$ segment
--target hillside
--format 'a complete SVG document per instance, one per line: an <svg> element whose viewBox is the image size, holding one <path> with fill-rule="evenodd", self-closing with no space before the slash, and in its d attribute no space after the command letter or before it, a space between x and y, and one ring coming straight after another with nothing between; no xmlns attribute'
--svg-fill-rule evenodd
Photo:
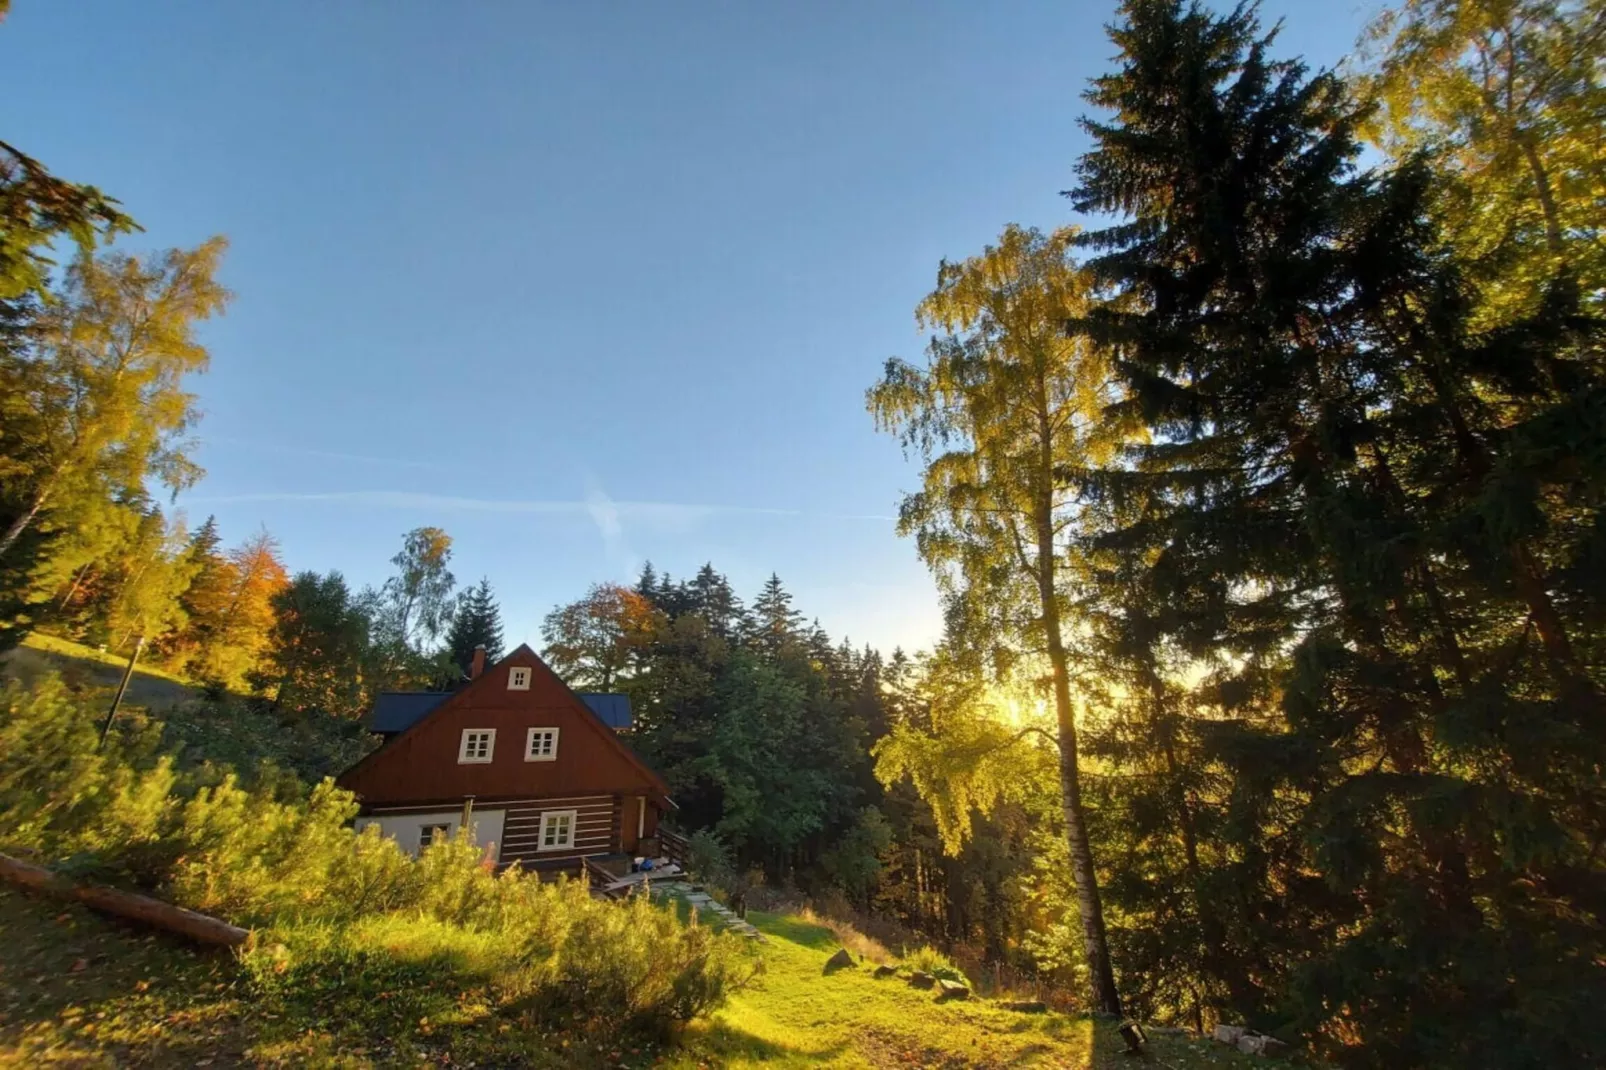
<svg viewBox="0 0 1606 1070"><path fill-rule="evenodd" d="M1111 1070L1133 1066L1114 1022L1056 1014L1025 1014L1007 1011L985 1001L937 1003L931 992L915 990L897 978L875 980L869 964L824 975L824 963L839 946L831 930L793 917L752 912L749 916L769 938L763 948L765 971L749 990L740 993L709 1022L692 1026L687 1049L668 1059L665 1065L686 1070L697 1066L766 1067L842 1066L847 1067L919 1066L948 1068L1037 1066ZM1150 1053L1175 1069L1265 1065L1212 1043L1171 1035L1150 1035Z"/></svg>
<svg viewBox="0 0 1606 1070"><path fill-rule="evenodd" d="M126 666L126 656L120 657L65 639L36 632L27 636L20 647L0 655L0 677L13 677L27 682L47 672L60 673L65 680L85 686L115 688ZM125 699L129 705L160 709L202 697L200 687L173 674L148 665L137 665Z"/></svg>
<svg viewBox="0 0 1606 1070"><path fill-rule="evenodd" d="M752 918L769 937L762 949L765 972L710 1021L692 1026L679 1049L570 1050L561 1036L541 1038L546 1057L463 1027L467 993L440 992L443 1011L430 1020L398 1022L394 1035L378 1046L353 1034L337 1014L324 1019L271 1012L241 999L243 987L230 957L196 952L166 939L114 924L90 913L0 888L0 945L9 949L0 968L0 1065L145 1066L157 1067L294 1065L363 1068L431 1062L442 1065L522 1065L696 1068L701 1067L905 1066L970 1067L1049 1066L1105 1070L1131 1065L1112 1024L1062 1015L1022 1015L979 1003L942 1003L895 980L875 981L866 967L823 976L822 965L836 946L831 931L791 917L753 913ZM1155 1036L1150 1047L1158 1060L1177 1069L1264 1065L1216 1046L1172 1036Z"/></svg>

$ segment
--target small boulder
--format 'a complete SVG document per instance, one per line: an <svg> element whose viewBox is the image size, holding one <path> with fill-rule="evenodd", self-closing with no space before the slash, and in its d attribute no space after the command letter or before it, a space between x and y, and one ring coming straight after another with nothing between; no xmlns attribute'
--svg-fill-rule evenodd
<svg viewBox="0 0 1606 1070"><path fill-rule="evenodd" d="M1239 1025L1216 1024L1213 1034L1213 1039L1218 1042L1235 1046L1247 1031L1246 1027Z"/></svg>
<svg viewBox="0 0 1606 1070"><path fill-rule="evenodd" d="M1264 1042L1267 1038L1258 1034L1246 1032L1237 1039L1236 1046L1241 1053L1258 1055L1262 1054Z"/></svg>
<svg viewBox="0 0 1606 1070"><path fill-rule="evenodd" d="M919 989L929 989L934 986L936 979L931 975L922 971L915 971L910 976L907 983L912 987Z"/></svg>
<svg viewBox="0 0 1606 1070"><path fill-rule="evenodd" d="M998 1004L1002 1009L1023 1013L1041 1014L1047 1012L1047 1005L1042 1001L1003 1001Z"/></svg>
<svg viewBox="0 0 1606 1070"><path fill-rule="evenodd" d="M849 951L844 948L840 949L828 959L824 967L824 972L828 974L843 968L851 968L855 966L853 958Z"/></svg>
<svg viewBox="0 0 1606 1070"><path fill-rule="evenodd" d="M970 993L968 987L958 982L946 979L940 979L936 982L938 990L937 999L942 1000L967 1000Z"/></svg>
<svg viewBox="0 0 1606 1070"><path fill-rule="evenodd" d="M897 973L896 968L890 965L882 964L875 967L873 974L876 979L881 979L893 976Z"/></svg>

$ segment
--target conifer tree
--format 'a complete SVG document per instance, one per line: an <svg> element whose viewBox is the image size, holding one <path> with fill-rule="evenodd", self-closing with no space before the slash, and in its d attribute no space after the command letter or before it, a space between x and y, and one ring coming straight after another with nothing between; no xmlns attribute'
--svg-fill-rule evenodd
<svg viewBox="0 0 1606 1070"><path fill-rule="evenodd" d="M487 578L482 578L481 582L467 591L460 598L445 640L452 664L463 678L470 672L476 648L484 646L488 663L499 660L503 653L503 631L499 608Z"/></svg>
<svg viewBox="0 0 1606 1070"><path fill-rule="evenodd" d="M745 610L726 577L715 570L710 562L703 565L689 585L691 598L691 611L702 617L716 634L728 640L737 635L743 627Z"/></svg>
<svg viewBox="0 0 1606 1070"><path fill-rule="evenodd" d="M1587 443L1606 441L1596 326L1579 314L1575 287L1547 283L1536 316L1480 331L1479 295L1434 225L1432 176L1416 166L1361 172L1357 134L1367 115L1335 77L1275 58L1250 6L1222 15L1176 0L1130 0L1113 34L1123 53L1117 72L1096 80L1088 98L1110 117L1086 123L1096 146L1080 163L1076 208L1125 218L1085 239L1099 254L1088 266L1120 298L1076 319L1073 326L1116 354L1124 397L1108 418L1150 432L1123 463L1078 479L1114 520L1087 535L1090 552L1116 556L1126 582L1109 587L1109 651L1136 676L1171 663L1173 684L1189 682L1203 764L1224 770L1221 867L1235 891L1222 899L1224 968L1250 970L1258 984L1231 992L1237 1014L1303 1031L1373 1065L1588 1063L1602 1054L1583 1022L1601 984L1583 965L1600 947L1594 909L1565 890L1600 884L1600 863L1584 845L1601 842L1597 773L1606 745L1599 719L1590 593L1570 578L1592 556L1603 472ZM1142 727L1151 750L1165 739L1157 702ZM1566 755L1549 754L1541 739L1567 739ZM1183 796L1163 800L1180 822Z"/></svg>
<svg viewBox="0 0 1606 1070"><path fill-rule="evenodd" d="M802 614L792 608L792 596L785 589L777 574L772 573L753 602L749 622L749 641L754 648L773 658L797 638L801 628Z"/></svg>

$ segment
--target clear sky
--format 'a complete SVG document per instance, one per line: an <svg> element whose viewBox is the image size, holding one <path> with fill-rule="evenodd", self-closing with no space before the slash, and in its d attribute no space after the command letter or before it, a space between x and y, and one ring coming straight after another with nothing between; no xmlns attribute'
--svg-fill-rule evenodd
<svg viewBox="0 0 1606 1070"><path fill-rule="evenodd" d="M192 244L220 232L233 242L223 277L238 296L227 318L205 328L213 369L201 380L204 483L180 501L194 522L213 512L231 543L266 525L292 568L341 569L355 585L381 581L406 529L435 523L453 535L460 583L488 576L501 599L509 640L538 642L540 617L600 579L631 580L646 559L680 577L710 559L748 598L773 570L830 633L886 648L927 646L939 632L934 584L890 517L918 474L864 413L863 394L888 356L921 354L911 310L933 283L938 260L974 253L1006 224L1064 225L1086 79L1109 66L1112 2L813 2L326 0L18 0L0 31L0 135L66 178L100 185L144 224L130 248ZM1286 17L1284 48L1330 64L1349 49L1374 0L1266 0L1267 18Z"/></svg>

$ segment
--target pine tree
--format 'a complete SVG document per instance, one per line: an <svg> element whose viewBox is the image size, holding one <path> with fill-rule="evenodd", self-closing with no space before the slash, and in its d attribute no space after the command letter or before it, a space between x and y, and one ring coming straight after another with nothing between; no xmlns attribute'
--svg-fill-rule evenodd
<svg viewBox="0 0 1606 1070"><path fill-rule="evenodd" d="M471 670L475 649L485 647L487 663L494 662L502 657L504 639L499 607L494 597L488 578L482 578L481 582L464 593L459 599L445 642L452 664L464 678Z"/></svg>
<svg viewBox="0 0 1606 1070"><path fill-rule="evenodd" d="M785 589L777 574L772 574L752 604L749 640L752 646L772 658L778 656L783 649L796 640L801 628L802 614L792 608L792 596Z"/></svg>
<svg viewBox="0 0 1606 1070"><path fill-rule="evenodd" d="M703 565L689 585L691 600L691 611L701 616L715 633L728 640L740 633L744 626L744 609L727 578L715 570L710 562Z"/></svg>
<svg viewBox="0 0 1606 1070"><path fill-rule="evenodd" d="M1606 743L1599 720L1590 593L1569 578L1593 553L1604 469L1588 459L1563 476L1559 457L1593 457L1587 442L1606 441L1598 337L1563 280L1545 287L1538 316L1480 334L1479 299L1434 225L1432 175L1417 167L1360 172L1357 132L1367 115L1335 77L1275 58L1249 6L1222 16L1176 0L1130 0L1113 35L1123 52L1118 72L1096 80L1088 98L1113 117L1086 123L1096 146L1080 163L1076 208L1126 219L1085 239L1100 254L1088 265L1120 299L1077 319L1074 328L1121 355L1113 422L1149 430L1124 464L1082 477L1083 492L1101 502L1108 526L1085 533L1091 554L1111 558L1104 650L1135 681L1157 677L1160 687L1126 696L1142 750L1161 751L1186 708L1198 767L1217 775L1204 809L1220 814L1218 850L1203 859L1196 909L1219 927L1221 954L1202 960L1239 1015L1291 1026L1369 1065L1586 1064L1602 1057L1583 1009L1601 990L1583 964L1601 948L1596 911L1571 890L1600 882L1601 863L1579 845L1601 841L1598 774ZM1171 772L1151 799L1184 831L1202 786ZM1539 740L1568 740L1562 757Z"/></svg>

